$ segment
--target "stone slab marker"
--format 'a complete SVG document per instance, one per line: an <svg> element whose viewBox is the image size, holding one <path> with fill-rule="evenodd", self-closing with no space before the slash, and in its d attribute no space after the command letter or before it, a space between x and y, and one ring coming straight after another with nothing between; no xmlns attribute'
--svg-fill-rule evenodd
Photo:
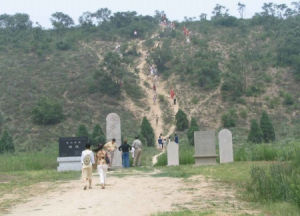
<svg viewBox="0 0 300 216"><path fill-rule="evenodd" d="M170 142L167 147L167 152L168 166L178 166L179 164L179 145L174 142Z"/></svg>
<svg viewBox="0 0 300 216"><path fill-rule="evenodd" d="M195 161L195 165L211 165L216 164L216 156L217 158L216 151L216 147L215 132L216 131L213 130L209 131L196 131L194 132L194 136L195 156L194 154Z"/></svg>
<svg viewBox="0 0 300 216"><path fill-rule="evenodd" d="M111 113L107 115L106 120L106 136L107 142L112 140L114 137L116 140L116 144L117 148L121 145L121 126L120 117L115 113ZM122 159L121 152L117 149L114 153L114 157L112 163L112 167L122 167Z"/></svg>
<svg viewBox="0 0 300 216"><path fill-rule="evenodd" d="M218 136L219 140L220 159L220 163L227 163L232 162L234 161L233 156L233 150L232 139L232 135L231 131L227 129L224 129L220 131Z"/></svg>

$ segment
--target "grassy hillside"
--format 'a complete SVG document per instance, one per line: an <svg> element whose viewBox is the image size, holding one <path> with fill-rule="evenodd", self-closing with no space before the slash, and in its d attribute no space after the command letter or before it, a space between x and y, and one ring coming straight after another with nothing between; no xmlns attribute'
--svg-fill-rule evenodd
<svg viewBox="0 0 300 216"><path fill-rule="evenodd" d="M299 28L299 14L293 14L284 19L275 15L262 13L248 20L238 19L224 14L216 15L210 20L187 20L181 23L175 23L175 29L159 27L161 16L158 12L155 17L139 16L134 11L114 14L96 25L84 22L74 27L65 26L57 27L52 30L44 30L40 26L34 27L27 22L23 25L9 26L2 16L0 34L0 120L1 130L7 129L13 137L17 151L39 150L56 144L59 136L75 136L79 124L84 124L91 130L98 122L105 131L105 118L108 113L115 112L121 116L123 136L133 137L138 131L141 119L137 119L135 113L127 107L125 101L130 98L147 112L148 108L143 102L144 93L138 85L137 68L140 55L137 49L138 41L143 40L144 49L148 50L148 64L155 64L162 79L167 80L169 86L174 88L181 108L191 117L195 117L201 129L213 128L217 129L223 126L222 115L230 115L234 118L236 135L246 140L251 118L258 118L264 109L268 112L275 126L277 139L288 138L299 138L300 119L299 106L299 48L300 38L295 29ZM32 113L38 101L44 97L49 98L62 106L64 118L58 123L45 125L35 123L32 118ZM187 42L182 30L185 26L191 31L190 42ZM133 30L138 30L138 37L134 39ZM120 43L120 51L115 51L115 46Z"/></svg>

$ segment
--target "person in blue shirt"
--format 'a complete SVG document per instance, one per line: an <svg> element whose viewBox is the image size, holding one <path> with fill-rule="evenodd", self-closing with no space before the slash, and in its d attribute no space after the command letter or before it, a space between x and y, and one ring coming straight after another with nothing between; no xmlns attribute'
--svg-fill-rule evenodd
<svg viewBox="0 0 300 216"><path fill-rule="evenodd" d="M158 143L161 148L163 148L163 140L161 136L161 134L158 139Z"/></svg>
<svg viewBox="0 0 300 216"><path fill-rule="evenodd" d="M175 143L178 144L179 144L179 139L177 134L175 132L174 139Z"/></svg>

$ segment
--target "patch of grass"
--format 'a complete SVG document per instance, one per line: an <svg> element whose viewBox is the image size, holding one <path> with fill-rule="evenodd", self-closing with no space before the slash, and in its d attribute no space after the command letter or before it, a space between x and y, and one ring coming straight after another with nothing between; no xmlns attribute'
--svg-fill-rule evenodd
<svg viewBox="0 0 300 216"><path fill-rule="evenodd" d="M56 161L57 157L57 153L53 152L25 152L27 153L22 153L8 154L10 153L0 155L0 172L10 172L28 170L39 170L56 169L57 165L58 165Z"/></svg>
<svg viewBox="0 0 300 216"><path fill-rule="evenodd" d="M280 216L299 216L300 214L300 208L297 207L297 206L290 203L284 202L271 202L269 203L265 203L260 207L262 208L265 215Z"/></svg>
<svg viewBox="0 0 300 216"><path fill-rule="evenodd" d="M201 216L216 215L211 211L202 212L198 211L182 210L183 211L170 212L166 212L154 214L151 215L153 216Z"/></svg>
<svg viewBox="0 0 300 216"><path fill-rule="evenodd" d="M202 175L216 179L225 182L235 184L243 184L247 182L250 178L250 172L251 168L255 165L259 165L265 167L267 167L269 163L267 162L233 162L235 163L224 164L212 166L202 166L186 165L182 165L175 167L160 167L161 173L154 174L155 177L167 177L186 178L190 177L194 175Z"/></svg>

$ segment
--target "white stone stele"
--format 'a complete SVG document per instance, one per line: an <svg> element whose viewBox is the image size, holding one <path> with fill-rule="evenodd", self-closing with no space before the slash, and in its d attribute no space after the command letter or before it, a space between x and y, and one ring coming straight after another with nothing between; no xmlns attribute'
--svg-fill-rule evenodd
<svg viewBox="0 0 300 216"><path fill-rule="evenodd" d="M179 145L174 142L170 142L167 147L167 154L168 162L168 166L178 166L179 164Z"/></svg>
<svg viewBox="0 0 300 216"><path fill-rule="evenodd" d="M121 168L122 166L122 157L121 153L118 149L118 148L121 144L121 126L120 117L115 113L111 113L107 115L106 120L106 136L107 142L112 140L114 138L116 139L116 143L117 149L114 153L114 157L112 163L112 167Z"/></svg>
<svg viewBox="0 0 300 216"><path fill-rule="evenodd" d="M224 129L220 131L218 135L219 142L220 158L220 163L229 163L234 161L233 156L233 148L232 139L232 135L231 131L227 129Z"/></svg>
<svg viewBox="0 0 300 216"><path fill-rule="evenodd" d="M57 171L61 172L62 171L80 171L82 167L81 162L81 157L59 157L58 156L57 161L59 164L58 168L57 166Z"/></svg>

